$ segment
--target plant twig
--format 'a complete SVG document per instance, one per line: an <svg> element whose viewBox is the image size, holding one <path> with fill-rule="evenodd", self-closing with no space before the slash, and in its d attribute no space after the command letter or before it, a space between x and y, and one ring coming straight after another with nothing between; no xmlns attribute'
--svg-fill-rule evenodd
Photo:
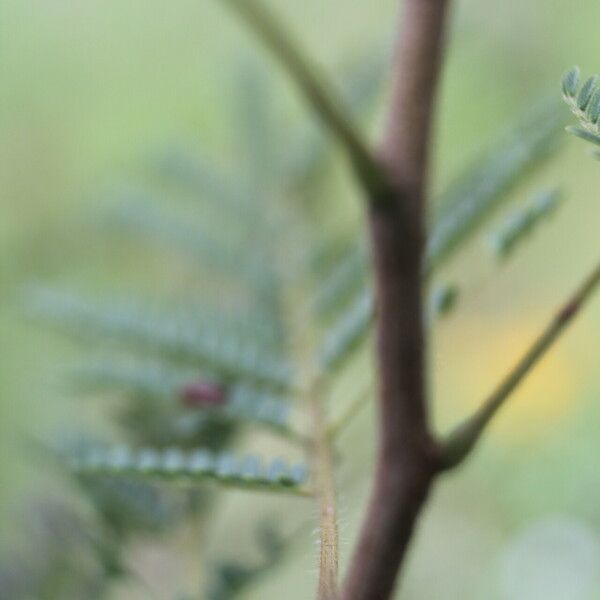
<svg viewBox="0 0 600 600"><path fill-rule="evenodd" d="M600 262L593 270L568 301L556 314L532 345L476 412L453 431L442 445L442 457L444 468L449 469L460 465L471 453L494 416L505 403L512 393L544 356L577 315L600 283Z"/></svg>
<svg viewBox="0 0 600 600"><path fill-rule="evenodd" d="M222 0L235 9L254 31L284 67L301 92L308 104L342 145L347 153L360 182L367 192L369 198L374 201L386 201L389 196L383 191L388 189L385 172L380 166L360 133L355 126L351 117L341 100L306 57L300 47L290 34L260 0Z"/></svg>
<svg viewBox="0 0 600 600"><path fill-rule="evenodd" d="M309 325L310 321L306 316L311 312L300 299L310 297L303 288L312 289L308 281L301 278L294 280L293 286L286 286L284 301L287 308L289 336L294 342L292 347L298 367L296 375L296 389L300 404L306 407L310 431L308 438L307 449L311 456L312 491L318 503L319 517L319 577L317 595L318 600L336 600L338 591L338 568L339 554L336 497L332 445L327 429L326 417L323 404L325 382L314 358L314 350L317 346L318 335L315 329ZM285 257L287 253L283 252L280 256ZM280 267L285 271L285 263Z"/></svg>
<svg viewBox="0 0 600 600"><path fill-rule="evenodd" d="M319 542L320 546L318 600L333 600L337 597L339 552L336 498L334 480L333 459L330 442L325 425L325 418L321 401L321 396L317 386L310 392L309 402L310 414L313 431L313 459L314 483L319 501Z"/></svg>
<svg viewBox="0 0 600 600"><path fill-rule="evenodd" d="M417 519L439 465L436 445L429 432L426 406L422 288L423 235L428 153L432 114L439 74L448 0L404 0L401 32L393 65L392 93L387 124L379 154L394 186L393 201L384 203L371 202L370 227L376 283L379 429L378 436L379 444L373 490L342 592L342 600L382 600L390 598Z"/></svg>

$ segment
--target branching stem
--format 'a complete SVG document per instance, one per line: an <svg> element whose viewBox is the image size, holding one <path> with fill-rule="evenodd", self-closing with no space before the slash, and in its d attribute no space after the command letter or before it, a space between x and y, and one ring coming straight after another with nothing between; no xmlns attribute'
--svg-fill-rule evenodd
<svg viewBox="0 0 600 600"><path fill-rule="evenodd" d="M285 286L286 290L284 301L288 317L289 339L294 341L291 349L295 356L295 363L298 367L296 386L298 399L301 406L306 406L309 430L307 448L310 455L312 490L318 504L319 518L319 576L317 596L318 600L336 600L338 592L338 568L339 554L336 497L332 445L328 434L326 417L323 404L325 382L314 360L318 337L315 328L310 326L310 310L301 299L311 297L305 292L310 286L310 281L295 279L293 285ZM281 266L285 273L285 263Z"/></svg>
<svg viewBox="0 0 600 600"><path fill-rule="evenodd" d="M221 0L233 7L255 32L276 58L280 61L308 104L332 134L341 144L346 152L362 186L373 201L386 201L390 195L384 192L389 186L385 173L361 136L343 102L310 61L288 31L260 0Z"/></svg>
<svg viewBox="0 0 600 600"><path fill-rule="evenodd" d="M444 467L448 469L455 467L462 463L471 453L492 419L498 411L505 403L512 393L544 356L579 313L581 309L600 283L600 264L599 262L589 275L571 297L556 314L532 345L498 386L475 413L452 432L442 446L442 451Z"/></svg>
<svg viewBox="0 0 600 600"><path fill-rule="evenodd" d="M437 447L429 432L426 401L422 287L423 248L428 156L433 109L439 75L448 0L404 0L399 40L392 68L392 90L387 123L379 153L380 160L393 184L393 199L387 202L371 202L370 231L376 284L378 405L379 418L378 451L373 490L342 592L342 600L385 600L390 598L416 523L438 468Z"/></svg>
<svg viewBox="0 0 600 600"><path fill-rule="evenodd" d="M600 264L592 273L480 409L441 444L431 435L427 407L424 318L423 309L424 216L427 206L428 160L435 102L442 57L449 0L404 0L399 38L392 67L390 105L384 135L377 152L371 152L340 101L283 27L259 0L222 0L234 8L282 63L308 103L345 150L363 188L367 202L376 294L378 411L379 415L378 449L373 490L350 565L339 596L337 591L338 537L331 437L357 410L361 402L353 403L341 423L327 429L322 401L322 382L312 363L315 336L309 327L293 327L292 336L298 343L297 364L302 365L297 382L310 413L313 481L319 504L320 524L320 551L319 600L388 600L392 595L414 528L435 478L444 470L463 462L497 411L570 323L600 282ZM305 323L311 319L293 318L294 323ZM290 308L294 307L294 296L290 296ZM290 313L302 317L303 311Z"/></svg>

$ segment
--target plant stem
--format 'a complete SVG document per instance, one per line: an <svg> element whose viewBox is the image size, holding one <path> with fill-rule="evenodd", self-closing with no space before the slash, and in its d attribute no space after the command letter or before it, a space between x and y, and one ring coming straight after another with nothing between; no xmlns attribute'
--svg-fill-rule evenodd
<svg viewBox="0 0 600 600"><path fill-rule="evenodd" d="M355 125L344 104L314 65L310 62L292 36L260 0L221 0L231 5L254 31L283 66L297 86L310 107L334 136L340 141L348 156L361 184L372 201L386 201L389 195L383 192L388 188L388 183L383 170Z"/></svg>
<svg viewBox="0 0 600 600"><path fill-rule="evenodd" d="M592 271L572 296L556 314L532 345L477 411L450 434L442 447L444 468L448 469L458 466L469 456L492 419L517 387L538 363L575 318L600 283L600 262Z"/></svg>
<svg viewBox="0 0 600 600"><path fill-rule="evenodd" d="M338 546L338 532L336 498L334 481L333 458L329 439L325 425L325 418L320 400L321 395L315 388L310 395L309 402L310 412L313 430L313 465L315 486L319 502L319 525L320 537L319 541L320 549L318 596L319 600L334 600L337 596L339 551Z"/></svg>
<svg viewBox="0 0 600 600"><path fill-rule="evenodd" d="M339 550L336 499L332 446L328 433L323 403L324 391L323 386L325 382L314 360L318 337L316 329L311 324L311 311L301 299L310 298L307 290L312 289L308 275L304 278L295 279L293 285L286 286L284 301L288 318L289 339L294 340L292 349L298 369L296 374L298 399L301 405L306 406L310 430L308 448L311 455L312 475L312 491L318 503L319 517L319 576L317 596L318 600L333 600L337 599ZM280 267L285 274L285 262ZM284 257L288 254L283 252L280 256ZM292 234L288 238L291 242Z"/></svg>
<svg viewBox="0 0 600 600"><path fill-rule="evenodd" d="M343 588L342 600L383 600L390 597L417 519L439 466L437 448L429 432L426 405L422 289L423 229L428 153L432 114L440 67L448 0L405 0L401 22L402 29L393 64L392 91L387 125L379 153L381 164L387 169L394 188L393 202L370 202L370 231L375 274L377 306L377 340L379 427L379 443L374 485L364 521Z"/></svg>
<svg viewBox="0 0 600 600"><path fill-rule="evenodd" d="M310 330L305 328L304 333L297 331L298 364L302 366L298 377L300 385L300 399L306 405L311 429L311 442L310 446L314 495L317 499L319 514L319 578L317 599L322 600L334 600L337 596L339 551L338 546L338 530L335 485L332 448L326 425L326 419L322 404L323 392L321 379L313 366L313 357Z"/></svg>

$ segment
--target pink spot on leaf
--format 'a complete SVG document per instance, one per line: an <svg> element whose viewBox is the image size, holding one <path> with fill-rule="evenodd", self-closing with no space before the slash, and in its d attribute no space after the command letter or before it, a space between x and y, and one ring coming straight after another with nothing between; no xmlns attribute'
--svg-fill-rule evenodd
<svg viewBox="0 0 600 600"><path fill-rule="evenodd" d="M210 408L219 407L225 405L227 401L227 397L225 388L219 384L207 381L198 381L185 385L180 392L180 396L184 405L190 408Z"/></svg>

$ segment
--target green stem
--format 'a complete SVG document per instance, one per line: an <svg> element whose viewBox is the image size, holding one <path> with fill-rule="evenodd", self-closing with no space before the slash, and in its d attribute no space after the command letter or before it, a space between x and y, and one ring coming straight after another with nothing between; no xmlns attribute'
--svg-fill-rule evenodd
<svg viewBox="0 0 600 600"><path fill-rule="evenodd" d="M346 151L359 180L367 193L367 197L376 202L389 199L387 177L355 126L351 117L342 102L306 57L300 47L285 28L260 0L222 0L235 9L284 67L301 92L308 104L319 117L334 136L339 140Z"/></svg>
<svg viewBox="0 0 600 600"><path fill-rule="evenodd" d="M600 283L600 262L593 270L563 307L561 308L528 350L477 411L470 417L456 428L447 438L442 447L444 468L449 469L457 466L463 462L472 451L481 436L492 419L517 387L548 351L573 320Z"/></svg>

